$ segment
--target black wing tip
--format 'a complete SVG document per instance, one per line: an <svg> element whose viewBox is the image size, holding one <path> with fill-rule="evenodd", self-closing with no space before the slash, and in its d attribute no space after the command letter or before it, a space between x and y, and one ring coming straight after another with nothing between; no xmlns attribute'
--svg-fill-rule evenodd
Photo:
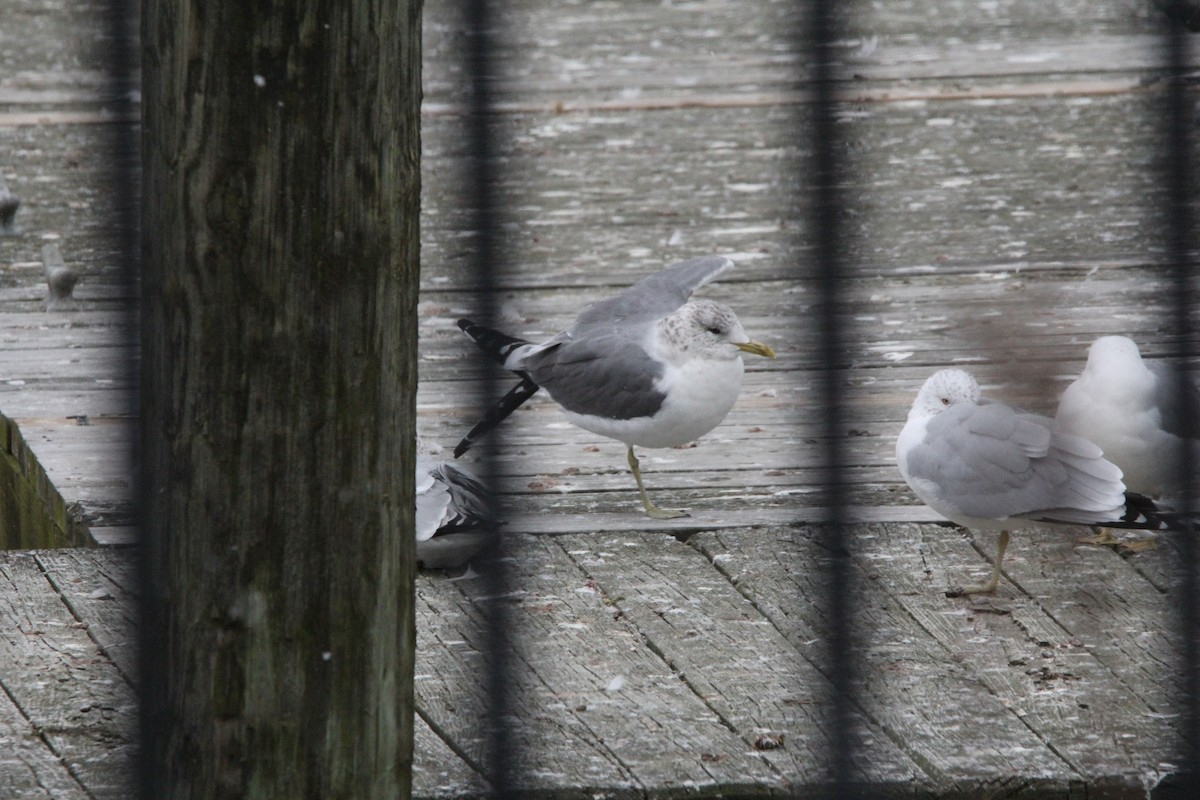
<svg viewBox="0 0 1200 800"><path fill-rule="evenodd" d="M1122 519L1125 521L1133 521L1140 514L1153 514L1159 511L1158 507L1149 497L1135 492L1127 491L1125 494L1125 513Z"/></svg>
<svg viewBox="0 0 1200 800"><path fill-rule="evenodd" d="M471 320L464 318L460 318L456 323L461 330L466 331L471 327L475 327L476 323Z"/></svg>
<svg viewBox="0 0 1200 800"><path fill-rule="evenodd" d="M1124 524L1116 527L1133 527L1191 533L1200 528L1200 514L1193 512L1184 512L1156 503L1146 496L1131 492L1126 492L1127 503L1126 514L1121 518Z"/></svg>
<svg viewBox="0 0 1200 800"><path fill-rule="evenodd" d="M1121 524L1113 527L1121 527L1150 530L1161 530L1178 529L1187 521L1182 515L1175 513L1172 509L1161 506L1147 496L1134 492L1127 491L1125 495L1126 502L1125 511L1121 518Z"/></svg>
<svg viewBox="0 0 1200 800"><path fill-rule="evenodd" d="M479 439L495 428L521 405L539 391L540 387L527 376L522 376L522 381L515 386L487 411L483 419L475 425L454 449L454 457L458 458L468 450Z"/></svg>

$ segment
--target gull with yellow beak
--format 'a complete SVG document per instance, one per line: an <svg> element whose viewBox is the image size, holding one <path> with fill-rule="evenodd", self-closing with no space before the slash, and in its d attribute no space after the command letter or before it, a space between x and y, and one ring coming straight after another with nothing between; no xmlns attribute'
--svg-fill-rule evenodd
<svg viewBox="0 0 1200 800"><path fill-rule="evenodd" d="M691 259L649 276L615 296L585 307L571 327L540 344L518 339L464 319L457 323L488 355L522 379L454 449L457 457L542 387L577 427L626 443L627 455L647 515L660 520L687 515L682 511L660 509L652 503L645 490L634 447L663 448L685 445L711 431L726 417L739 395L744 369L741 354L749 353L774 359L775 353L768 345L749 339L733 310L720 302L690 299L692 292L733 267L733 262L720 256Z"/></svg>

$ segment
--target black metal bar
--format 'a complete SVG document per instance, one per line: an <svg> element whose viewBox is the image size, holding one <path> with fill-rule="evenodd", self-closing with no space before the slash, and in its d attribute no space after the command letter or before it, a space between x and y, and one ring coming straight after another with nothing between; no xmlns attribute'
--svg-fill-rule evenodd
<svg viewBox="0 0 1200 800"><path fill-rule="evenodd" d="M486 326L495 327L497 275L504 273L505 255L500 238L501 221L497 197L497 130L492 89L498 75L494 58L498 21L488 0L466 0L469 101L467 129L470 171L467 196L473 203L472 229L476 246L471 264L473 280L479 288L479 321ZM488 743L486 772L497 797L514 797L521 758L511 727L512 655L511 639L512 627L506 599L511 593L514 585L503 536L494 536L480 560L487 601L483 605L488 694L485 716ZM484 378L480 400L473 417L483 419L504 393L496 377ZM483 448L476 472L490 489L497 485L493 447ZM503 429L492 431L493 445L502 442ZM485 373L494 377L495 370Z"/></svg>
<svg viewBox="0 0 1200 800"><path fill-rule="evenodd" d="M108 0L103 10L105 31L111 45L106 51L105 107L111 112L115 121L105 127L104 147L112 166L114 191L110 223L121 262L117 274L125 309L124 329L129 338L126 344L131 354L140 346L138 302L141 258L139 226L141 130L137 98L141 87L136 29L132 24L134 11L139 7L134 0ZM165 643L162 638L165 628L158 620L161 610L154 601L158 594L152 589L151 552L142 537L139 501L137 510L140 545L135 548L135 575L138 603L138 656L139 744L131 780L138 797L148 800L157 797L157 766L147 755L143 743L158 740L163 734L159 712L162 706ZM131 389L132 403L138 403L140 378L137 358L130 358L124 366L123 380ZM140 475L140 432L133 439L130 457L136 475ZM126 411L141 419L137 406Z"/></svg>
<svg viewBox="0 0 1200 800"><path fill-rule="evenodd" d="M1189 68L1189 33L1185 26L1188 2L1173 0L1168 11L1163 44L1169 71L1163 118L1165 149L1163 161L1166 192L1164 213L1167 257L1173 291L1172 312L1175 341L1174 360L1182 375L1186 358L1194 353L1196 328L1194 317L1196 301L1194 207L1196 198L1192 152L1194 123L1192 108L1194 97L1184 77ZM1181 637L1181 679L1178 777L1184 796L1200 796L1200 604L1200 582L1197 575L1198 549L1195 526L1187 524L1176 534L1176 545L1181 560L1176 605L1180 609L1179 630ZM1183 493L1176 501L1185 518L1191 518L1197 505L1193 480L1198 467L1193 450L1184 446L1179 454ZM1181 380L1178 399L1188 419L1195 419L1200 410L1192 407L1192 397Z"/></svg>
<svg viewBox="0 0 1200 800"><path fill-rule="evenodd" d="M821 532L829 571L825 574L823 615L827 624L826 673L832 686L827 723L830 748L827 759L829 798L846 798L852 794L855 735L853 727L854 687L857 672L853 640L854 611L850 549L846 524L847 494L844 477L845 457L843 438L845 401L842 374L845 367L843 335L840 326L845 260L844 233L841 223L844 199L841 190L843 171L836 114L838 106L837 66L831 44L839 39L833 0L812 0L806 4L807 34L803 51L812 65L808 78L812 91L810 138L812 153L807 172L794 178L795 186L810 185L809 237L814 246L814 280L817 292L817 343L821 354L820 393L822 404L822 458L823 504L829 511Z"/></svg>

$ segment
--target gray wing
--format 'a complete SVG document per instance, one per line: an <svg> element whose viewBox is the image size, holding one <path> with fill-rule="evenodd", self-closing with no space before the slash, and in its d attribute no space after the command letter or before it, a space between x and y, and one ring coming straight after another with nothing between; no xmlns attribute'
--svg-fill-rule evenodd
<svg viewBox="0 0 1200 800"><path fill-rule="evenodd" d="M655 388L655 382L663 373L663 365L651 358L642 345L648 326L644 324L617 331L593 331L579 339L565 338L556 346L531 355L522 365L531 379L546 390L556 402L568 411L614 419L630 419L654 414L662 405L666 395Z"/></svg>
<svg viewBox="0 0 1200 800"><path fill-rule="evenodd" d="M586 329L596 326L610 328L640 321L651 321L663 318L682 306L696 289L711 281L734 266L730 259L719 256L706 256L685 261L647 277L615 296L593 303L582 311L568 332L577 337Z"/></svg>
<svg viewBox="0 0 1200 800"><path fill-rule="evenodd" d="M925 440L908 455L909 474L934 482L944 502L958 510L963 516L993 519L1016 517L1082 522L1108 518L1124 501L1120 470L1102 458L1100 449L1082 438L1056 432L1052 420L997 403L953 406L930 420Z"/></svg>
<svg viewBox="0 0 1200 800"><path fill-rule="evenodd" d="M420 454L417 459L416 480L416 537L418 542L428 541L436 535L475 528L494 528L497 524L490 493L485 486L469 473L451 464L440 462Z"/></svg>
<svg viewBox="0 0 1200 800"><path fill-rule="evenodd" d="M1200 439L1200 419L1187 413L1189 403L1193 415L1200 415L1200 392L1188 376L1174 369L1170 364L1159 361L1146 361L1144 362L1156 379L1156 393L1155 402L1161 413L1163 429L1172 434L1186 439Z"/></svg>
<svg viewBox="0 0 1200 800"><path fill-rule="evenodd" d="M495 514L493 496L486 487L473 475L460 468L448 463L440 463L432 473L435 480L446 487L450 500L446 513L437 533L443 533L476 528L494 528L499 524Z"/></svg>
<svg viewBox="0 0 1200 800"><path fill-rule="evenodd" d="M655 388L655 381L663 375L663 366L648 355L642 344L649 339L653 325L685 304L693 291L733 267L733 261L717 255L687 260L645 278L619 294L586 307L571 327L544 343L522 360L521 369L567 411L616 419L629 419L653 415L661 406L666 396Z"/></svg>

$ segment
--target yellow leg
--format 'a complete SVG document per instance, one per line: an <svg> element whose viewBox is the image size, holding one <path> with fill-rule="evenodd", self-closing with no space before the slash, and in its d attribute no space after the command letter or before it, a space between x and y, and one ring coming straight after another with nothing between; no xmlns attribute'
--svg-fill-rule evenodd
<svg viewBox="0 0 1200 800"><path fill-rule="evenodd" d="M1104 527L1095 527L1093 535L1088 537L1084 537L1077 539L1077 543L1107 546L1113 546L1118 545L1120 540L1113 534L1111 529Z"/></svg>
<svg viewBox="0 0 1200 800"><path fill-rule="evenodd" d="M1151 535L1144 538L1131 540L1121 539L1114 535L1111 529L1102 527L1092 529L1097 532L1092 536L1080 538L1076 543L1115 547L1120 553L1128 553L1139 552L1155 548L1155 541Z"/></svg>
<svg viewBox="0 0 1200 800"><path fill-rule="evenodd" d="M645 511L649 517L656 519L669 519L689 516L685 511L660 509L651 502L644 487L640 471L640 464L634 453L633 447L628 445L628 462L638 487Z"/></svg>
<svg viewBox="0 0 1200 800"><path fill-rule="evenodd" d="M1002 530L999 536L998 545L998 550L991 579L983 585L967 589L959 589L950 594L954 596L982 593L991 593L997 588L1001 573L1002 560L1009 542L1010 536L1008 530Z"/></svg>

